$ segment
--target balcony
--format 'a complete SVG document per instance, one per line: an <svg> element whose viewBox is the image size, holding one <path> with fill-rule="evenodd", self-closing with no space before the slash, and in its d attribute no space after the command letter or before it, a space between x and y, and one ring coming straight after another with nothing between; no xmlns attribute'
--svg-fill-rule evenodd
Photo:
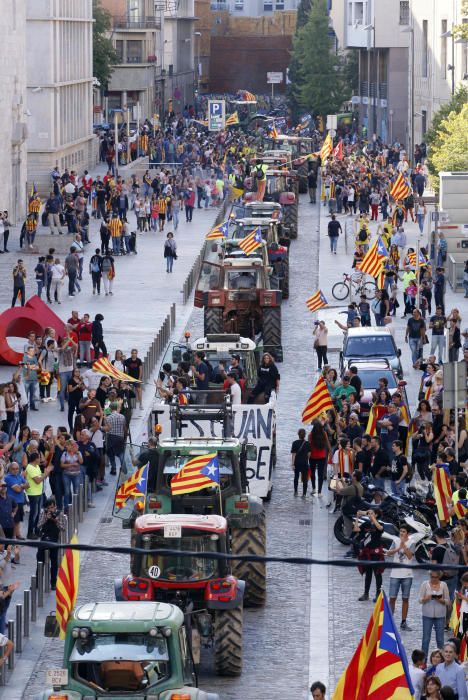
<svg viewBox="0 0 468 700"><path fill-rule="evenodd" d="M160 19L155 16L143 18L139 16L134 18L126 16L122 16L113 18L113 26L114 30L133 31L131 30L143 31L160 28Z"/></svg>
<svg viewBox="0 0 468 700"><path fill-rule="evenodd" d="M210 7L212 11L228 11L229 7L227 2L221 0L218 2L214 1L210 3Z"/></svg>

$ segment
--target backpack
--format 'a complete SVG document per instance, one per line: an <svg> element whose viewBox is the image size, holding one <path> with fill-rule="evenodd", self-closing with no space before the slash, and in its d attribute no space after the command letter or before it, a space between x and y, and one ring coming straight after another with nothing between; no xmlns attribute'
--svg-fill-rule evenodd
<svg viewBox="0 0 468 700"><path fill-rule="evenodd" d="M92 257L90 264L91 272L96 273L100 272L100 266L98 261L93 258ZM94 259L94 263L93 261Z"/></svg>
<svg viewBox="0 0 468 700"><path fill-rule="evenodd" d="M359 241L365 242L367 239L367 233L365 229L361 229L359 232L358 237Z"/></svg>
<svg viewBox="0 0 468 700"><path fill-rule="evenodd" d="M443 556L442 564L451 565L460 565L460 560L459 553L455 549L451 542L447 542L447 544L445 547L444 558ZM458 575L458 572L455 570L443 570L443 576L447 578L452 578Z"/></svg>

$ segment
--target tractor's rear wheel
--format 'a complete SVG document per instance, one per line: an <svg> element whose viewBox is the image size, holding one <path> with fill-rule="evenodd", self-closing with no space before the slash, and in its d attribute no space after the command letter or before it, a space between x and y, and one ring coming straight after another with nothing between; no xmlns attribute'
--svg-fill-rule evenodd
<svg viewBox="0 0 468 700"><path fill-rule="evenodd" d="M233 575L238 578L245 581L246 585L244 596L244 607L259 607L264 605L266 600L266 563L256 561L252 562L238 561L233 560ZM231 550L232 554L265 556L266 552L266 527L265 514L263 512L261 522L257 527L245 529L239 528L233 528L231 532Z"/></svg>
<svg viewBox="0 0 468 700"><path fill-rule="evenodd" d="M289 237L292 239L296 239L298 235L298 212L297 203L294 204L283 206L283 221L284 225L289 231Z"/></svg>
<svg viewBox="0 0 468 700"><path fill-rule="evenodd" d="M283 277L281 283L282 298L284 299L288 299L289 297L289 263L285 263L283 270Z"/></svg>
<svg viewBox="0 0 468 700"><path fill-rule="evenodd" d="M223 310L218 308L204 307L204 332L205 336L208 334L218 334L223 332Z"/></svg>
<svg viewBox="0 0 468 700"><path fill-rule="evenodd" d="M281 307L275 307L273 308L263 308L263 327L262 331L263 341L264 350L273 353L274 355L277 348L281 348Z"/></svg>
<svg viewBox="0 0 468 700"><path fill-rule="evenodd" d="M308 165L306 161L300 165L297 170L299 178L299 193L303 194L308 192Z"/></svg>
<svg viewBox="0 0 468 700"><path fill-rule="evenodd" d="M214 637L214 646L215 664L216 674L224 676L237 676L241 674L242 670L243 622L243 608L241 606L230 610L217 610L215 614Z"/></svg>

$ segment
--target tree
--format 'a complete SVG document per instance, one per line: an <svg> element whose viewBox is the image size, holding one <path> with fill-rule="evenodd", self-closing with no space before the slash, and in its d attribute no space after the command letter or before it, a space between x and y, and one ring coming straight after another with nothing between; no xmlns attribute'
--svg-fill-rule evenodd
<svg viewBox="0 0 468 700"><path fill-rule="evenodd" d="M307 23L309 14L310 13L311 5L312 0L300 0L299 4L297 8L296 31L296 35L300 29Z"/></svg>
<svg viewBox="0 0 468 700"><path fill-rule="evenodd" d="M431 156L431 161L435 174L444 171L454 172L468 170L468 103L458 113L453 111L440 123L439 139L434 146ZM438 178L433 175L432 180L433 185L436 190L438 189Z"/></svg>
<svg viewBox="0 0 468 700"><path fill-rule="evenodd" d="M102 90L106 90L113 71L113 66L120 61L114 48L111 40L107 37L112 25L111 14L101 6L101 0L93 0L93 16L94 20L93 29L93 73L95 78L99 81Z"/></svg>
<svg viewBox="0 0 468 700"><path fill-rule="evenodd" d="M297 58L293 54L289 65L288 76L290 83L288 87L288 99L291 111L296 119L299 115L300 109L295 92L294 87L299 81L299 64ZM312 0L300 0L297 10L296 21L296 27L295 36L297 36L302 27L304 27L307 23Z"/></svg>
<svg viewBox="0 0 468 700"><path fill-rule="evenodd" d="M444 123L451 114L459 114L468 101L468 88L464 86L460 86L452 97L450 101L440 107L433 117L431 127L425 134L425 140L428 150L428 168L432 177L437 179L438 175L438 169L433 166L432 153L439 149L445 136L445 130Z"/></svg>
<svg viewBox="0 0 468 700"><path fill-rule="evenodd" d="M460 23L462 24L455 25L453 29L454 38L459 39L468 40L468 23ZM461 17L468 17L468 0L462 0L461 7Z"/></svg>
<svg viewBox="0 0 468 700"><path fill-rule="evenodd" d="M291 106L294 110L294 102L299 107L315 115L323 115L336 113L340 108L343 102L351 97L351 86L347 83L345 73L345 61L342 55L332 51L332 43L329 31L329 21L326 0L311 0L311 7L306 24L300 28L293 42L293 61L297 61L297 73L290 91Z"/></svg>

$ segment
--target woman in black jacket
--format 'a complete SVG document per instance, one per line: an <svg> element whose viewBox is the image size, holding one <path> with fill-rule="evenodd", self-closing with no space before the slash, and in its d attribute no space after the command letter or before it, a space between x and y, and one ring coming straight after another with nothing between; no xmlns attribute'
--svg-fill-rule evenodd
<svg viewBox="0 0 468 700"><path fill-rule="evenodd" d="M104 318L102 314L96 314L94 321L92 323L92 343L94 351L94 358L96 361L99 357L99 352L100 350L105 358L107 355L107 350L106 346L104 342L102 322Z"/></svg>
<svg viewBox="0 0 468 700"><path fill-rule="evenodd" d="M268 353L264 353L257 373L258 377L256 385L252 390L251 395L248 400L248 403L253 403L260 393L264 394L265 403L267 403L273 390L277 393L279 392L280 375L272 356Z"/></svg>

